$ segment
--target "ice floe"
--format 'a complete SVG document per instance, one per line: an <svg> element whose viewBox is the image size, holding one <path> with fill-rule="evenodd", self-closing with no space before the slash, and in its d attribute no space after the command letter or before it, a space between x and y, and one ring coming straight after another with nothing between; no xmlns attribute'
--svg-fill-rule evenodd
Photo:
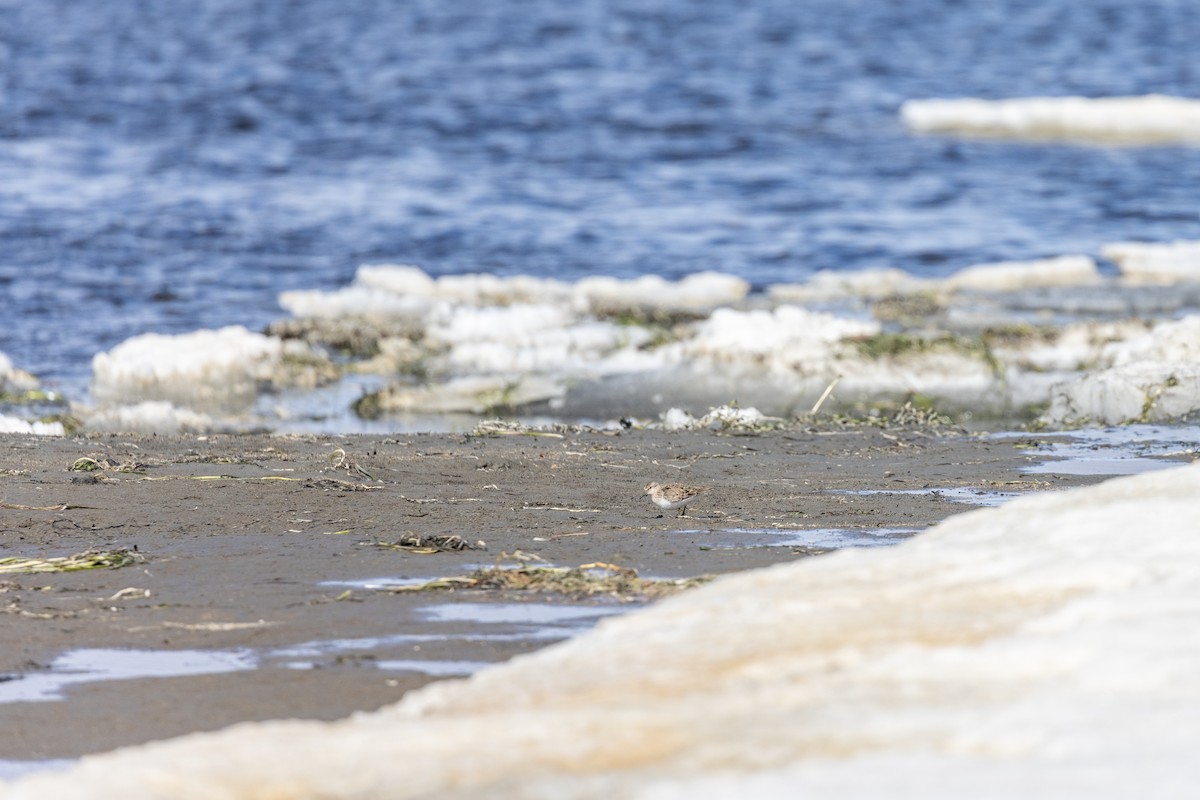
<svg viewBox="0 0 1200 800"><path fill-rule="evenodd" d="M893 295L906 295L937 288L938 282L919 278L894 267L848 271L820 270L807 281L800 284L777 284L768 288L769 297L779 302L806 302L844 298L879 299Z"/></svg>
<svg viewBox="0 0 1200 800"><path fill-rule="evenodd" d="M65 402L54 393L42 390L39 382L35 376L14 366L7 354L0 352L0 433L19 433L39 435L62 436L66 432L62 420L52 419L26 419L35 415L41 406L49 405L56 406L55 411L60 411Z"/></svg>
<svg viewBox="0 0 1200 800"><path fill-rule="evenodd" d="M59 421L29 421L9 415L0 414L0 433L11 433L53 436L63 436L65 432L63 423Z"/></svg>
<svg viewBox="0 0 1200 800"><path fill-rule="evenodd" d="M1055 425L1114 424L1137 422L1161 422L1181 419L1200 411L1200 316L1190 316L1180 320L1160 323L1141 334L1118 338L1102 347L1095 369L1052 387L1050 406L1042 420Z"/></svg>
<svg viewBox="0 0 1200 800"><path fill-rule="evenodd" d="M906 101L900 108L900 117L910 129L920 132L1035 140L1073 140L1105 144L1133 144L1200 143L1200 101L1188 98L1153 95L1092 98L1078 97L1038 97L1001 100L967 99L935 99Z"/></svg>
<svg viewBox="0 0 1200 800"><path fill-rule="evenodd" d="M1095 261L1088 256L1062 256L1056 258L1022 262L1005 262L972 266L959 271L946 279L946 286L952 290L1011 291L1044 286L1071 286L1096 283L1101 279Z"/></svg>
<svg viewBox="0 0 1200 800"><path fill-rule="evenodd" d="M1052 388L1050 407L1042 417L1045 422L1058 425L1099 424L1122 424L1136 422L1161 422L1177 420L1200 411L1200 363L1176 363L1146 362L1127 364L1086 374Z"/></svg>
<svg viewBox="0 0 1200 800"><path fill-rule="evenodd" d="M945 411L1032 419L1053 405L1043 422L1108 421L1127 401L1093 410L1106 379L1081 382L1089 373L1140 363L1170 365L1197 363L1200 320L1200 282L1167 284L1142 277L1102 275L1089 255L978 264L938 280L914 278L896 269L817 274L807 283L773 286L752 294L739 278L705 272L672 282L653 275L627 280L594 276L574 283L524 276L432 276L413 266L362 266L350 287L329 292L287 292L280 299L296 316L273 323L264 335L236 327L177 336L140 335L95 358L92 407L80 410L86 426L102 430L136 423L139 403L163 401L179 412L178 431L209 423L218 427L287 425L295 415L262 402L264 392L315 386L341 376L364 385L352 407L359 420L428 414L507 414L601 421L622 417L657 418L671 407L704 409L736 401L775 417L805 413L834 380L837 385L824 410L894 407L918 397ZM1137 385L1157 398L1155 416L1184 408L1190 388L1182 368L1170 386L1154 380L1146 370L1112 374L1125 396ZM1104 251L1115 260L1151 257L1173 264L1190 252L1191 244L1175 243L1158 252L1137 244ZM164 430L174 413L149 405L142 429ZM348 401L341 428L354 428Z"/></svg>
<svg viewBox="0 0 1200 800"><path fill-rule="evenodd" d="M251 332L238 325L215 330L203 330L181 335L142 334L126 341L109 351L97 354L93 360L92 398L97 407L87 414L87 426L104 431L132 424L133 429L163 432L170 419L178 419L182 430L203 424L207 414L225 418L247 413L254 405L261 391L293 386L312 388L336 377L337 373L329 361L306 344Z"/></svg>
<svg viewBox="0 0 1200 800"><path fill-rule="evenodd" d="M39 384L36 378L29 373L16 368L9 357L4 353L0 351L0 394L13 394L35 390Z"/></svg>
<svg viewBox="0 0 1200 800"><path fill-rule="evenodd" d="M1171 284L1183 282L1200 283L1200 241L1177 241L1170 243L1148 243L1126 242L1107 245L1101 251L1103 257L1113 261L1127 280L1137 283L1160 283Z"/></svg>
<svg viewBox="0 0 1200 800"><path fill-rule="evenodd" d="M101 407L91 410L86 419L87 428L97 431L115 431L132 433L172 435L182 433L204 433L225 427L225 421L220 418L196 411L187 407L178 407L166 400L158 400Z"/></svg>
<svg viewBox="0 0 1200 800"><path fill-rule="evenodd" d="M256 723L88 758L64 772L24 777L0 792L6 799L114 797L141 800L268 796L521 798L860 797L1183 797L1195 786L1195 752L1200 743L1199 644L1193 630L1200 611L1200 465L1116 479L1086 489L1048 493L957 516L895 547L853 549L724 578L639 612L605 621L588 634L457 681L438 683L408 694L395 706L335 723L292 721Z"/></svg>

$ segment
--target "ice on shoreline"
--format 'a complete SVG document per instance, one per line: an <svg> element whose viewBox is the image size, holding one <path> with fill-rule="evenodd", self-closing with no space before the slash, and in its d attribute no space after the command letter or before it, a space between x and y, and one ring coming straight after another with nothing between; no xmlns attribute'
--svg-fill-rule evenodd
<svg viewBox="0 0 1200 800"><path fill-rule="evenodd" d="M42 390L36 377L26 371L16 368L5 353L0 352L0 433L13 433L52 436L62 436L66 432L63 422L58 420L26 419L32 405L37 405L46 400L57 403L62 400Z"/></svg>
<svg viewBox="0 0 1200 800"><path fill-rule="evenodd" d="M0 414L0 433L29 434L43 436L62 436L66 433L62 422L29 421L9 415Z"/></svg>
<svg viewBox="0 0 1200 800"><path fill-rule="evenodd" d="M925 133L946 133L971 136L1034 140L1080 141L1089 143L1142 145L1147 144L1200 143L1200 101L1188 98L1153 95L1096 98L1074 97L1039 97L1002 100L964 99L909 100L900 107L901 120L912 130Z"/></svg>
<svg viewBox="0 0 1200 800"><path fill-rule="evenodd" d="M335 723L285 721L248 724L87 758L64 773L28 776L0 791L6 799L106 797L136 800L274 796L387 797L709 797L885 797L907 788L932 798L1043 796L1070 797L1185 796L1194 782L1194 752L1200 741L1200 696L1192 689L1200 658L1193 627L1200 610L1200 541L1193 529L1200 507L1200 464L1108 481L1088 488L1023 497L1000 507L959 515L894 548L850 550L730 576L633 614L608 620L586 635L458 680L410 692L395 706Z"/></svg>
<svg viewBox="0 0 1200 800"><path fill-rule="evenodd" d="M752 295L741 279L704 272L672 283L651 275L631 280L591 277L575 283L521 276L431 276L413 266L362 266L351 286L330 292L287 292L280 301L298 316L271 325L266 335L235 327L176 336L140 335L94 358L93 406L80 412L89 429L192 430L207 423L224 430L286 423L286 408L262 416L264 394L365 375L376 381L352 406L360 419L419 414L515 414L595 420L656 416L673 406L703 409L737 401L782 418L805 412L834 380L838 382L825 410L886 408L917 398L945 411L1031 420L1043 411L1047 424L1129 421L1111 416L1133 401L1104 399L1107 385L1131 397L1135 385L1158 398L1153 417L1196 408L1189 382L1148 383L1148 375L1087 376L1139 360L1169 365L1195 363L1187 327L1168 341L1164 319L1200 319L1200 284L1184 266L1200 244L1178 243L1162 246L1119 244L1104 251L1122 267L1122 277L1105 277L1087 255L974 265L940 280L918 279L896 270L816 274L809 283L773 286Z"/></svg>
<svg viewBox="0 0 1200 800"><path fill-rule="evenodd" d="M1115 243L1102 248L1102 255L1116 264L1126 279L1136 283L1159 283L1200 282L1200 241L1178 241L1164 244L1129 242Z"/></svg>
<svg viewBox="0 0 1200 800"><path fill-rule="evenodd" d="M215 330L203 330L181 335L144 334L127 340L109 351L97 354L93 360L92 398L96 406L86 412L85 424L92 429L167 433L201 430L216 424L214 420L244 416L253 408L261 392L292 386L313 388L338 376L328 359L301 341L289 341L252 332L238 325Z"/></svg>

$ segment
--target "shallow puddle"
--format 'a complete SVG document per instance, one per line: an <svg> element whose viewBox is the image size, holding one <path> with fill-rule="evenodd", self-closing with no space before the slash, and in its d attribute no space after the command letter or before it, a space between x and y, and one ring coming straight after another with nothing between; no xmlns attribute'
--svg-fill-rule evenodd
<svg viewBox="0 0 1200 800"><path fill-rule="evenodd" d="M453 677L468 676L496 662L453 660L419 660L415 659L403 660L396 660L384 660L376 662L375 666L379 669L392 672L416 672L435 677Z"/></svg>
<svg viewBox="0 0 1200 800"><path fill-rule="evenodd" d="M264 668L313 669L346 660L362 659L362 663L384 671L420 672L435 677L471 674L491 662L480 660L431 658L427 660L410 657L423 646L457 642L471 644L528 643L530 649L571 637L593 626L601 618L631 610L634 606L561 605L548 603L467 603L434 604L416 609L412 614L419 624L430 624L430 632L409 632L383 636L318 640L264 650L209 650L82 649L69 651L54 659L47 670L0 677L0 703L65 700L65 690L70 686L102 681L202 675ZM409 579L372 579L384 588ZM446 625L469 625L469 630L443 630Z"/></svg>
<svg viewBox="0 0 1200 800"><path fill-rule="evenodd" d="M1046 459L1023 467L1021 471L1032 474L1089 475L1117 476L1137 474L1175 467L1194 460L1200 448L1200 426L1182 426L1129 425L1118 427L1079 430L1054 434L1055 438L1067 441L1044 441L1036 452ZM1004 433L993 436L998 439L1025 437L1029 434Z"/></svg>
<svg viewBox="0 0 1200 800"><path fill-rule="evenodd" d="M719 549L736 549L754 547L773 547L806 548L814 550L833 550L851 548L891 546L906 540L919 533L921 529L904 528L840 529L735 528L713 531L718 538L709 546Z"/></svg>
<svg viewBox="0 0 1200 800"><path fill-rule="evenodd" d="M384 576L386 577L320 581L317 586L345 589L369 591L378 591L401 587L419 585L435 579L431 577L406 577Z"/></svg>
<svg viewBox="0 0 1200 800"><path fill-rule="evenodd" d="M91 682L164 677L179 677L230 672L255 668L257 661L252 652L245 650L148 650L90 648L69 651L54 659L48 671L23 674L0 683L0 703L64 700L64 690L69 686Z"/></svg>
<svg viewBox="0 0 1200 800"><path fill-rule="evenodd" d="M625 606L578 606L544 603L460 603L433 605L422 609L418 612L427 619L440 622L476 622L490 624L532 625L545 626L570 626L581 621L596 621L602 617L623 613L630 609Z"/></svg>
<svg viewBox="0 0 1200 800"><path fill-rule="evenodd" d="M45 772L60 771L74 765L77 761L70 759L18 760L0 759L0 781L12 780L22 776L38 772Z"/></svg>
<svg viewBox="0 0 1200 800"><path fill-rule="evenodd" d="M833 494L859 496L880 495L924 495L944 498L956 503L984 506L998 506L1023 495L1023 493L1013 492L1005 492L974 487L946 487L903 490L895 489L847 490L832 490L827 493Z"/></svg>
<svg viewBox="0 0 1200 800"><path fill-rule="evenodd" d="M491 643L527 643L538 646L568 638L589 628L601 618L629 611L635 606L589 606L542 603L486 603L464 602L435 604L416 609L414 615L420 620L441 625L458 623L475 624L473 629L461 632L440 630L435 633L403 633L386 636L319 640L271 650L263 655L264 662L291 669L313 669L333 658L347 658L403 649L406 654L425 645L453 642L486 644ZM421 672L435 677L470 674L490 662L466 660L381 659L372 662L377 669ZM389 583L389 579L377 579L381 583Z"/></svg>
<svg viewBox="0 0 1200 800"><path fill-rule="evenodd" d="M1085 476L1120 476L1138 474L1179 466L1178 462L1160 459L1129 457L1127 458L1087 458L1048 462L1023 468L1022 471L1031 474L1051 474Z"/></svg>

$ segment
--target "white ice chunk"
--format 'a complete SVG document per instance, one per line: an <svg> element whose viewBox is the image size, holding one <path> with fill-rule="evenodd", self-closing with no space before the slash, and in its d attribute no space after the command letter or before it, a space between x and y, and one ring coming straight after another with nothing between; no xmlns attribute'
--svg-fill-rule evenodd
<svg viewBox="0 0 1200 800"><path fill-rule="evenodd" d="M803 284L777 284L768 288L768 297L777 302L802 302L854 297L877 299L893 295L907 295L935 288L936 282L920 279L902 270L893 268L881 268L850 271L820 270Z"/></svg>
<svg viewBox="0 0 1200 800"><path fill-rule="evenodd" d="M445 310L427 330L426 343L435 352L442 351L437 361L442 370L458 375L503 373L558 374L563 376L598 375L652 369L661 365L661 359L638 349L651 340L653 333L646 328L634 325L619 325L606 321L580 321L566 308L546 305L516 304L503 307L456 306Z"/></svg>
<svg viewBox="0 0 1200 800"><path fill-rule="evenodd" d="M880 332L880 325L875 321L851 319L808 310L792 305L783 305L771 310L742 311L724 308L715 310L710 317L699 324L696 334L685 346L690 355L728 361L771 358L791 363L828 358L832 352L831 345L845 338L874 336Z"/></svg>
<svg viewBox="0 0 1200 800"><path fill-rule="evenodd" d="M47 436L65 436L64 425L60 422L28 421L8 415L0 414L0 433L8 433L29 434Z"/></svg>
<svg viewBox="0 0 1200 800"><path fill-rule="evenodd" d="M877 358L866 357L856 353L844 355L836 365L841 376L833 396L875 402L882 398L896 398L914 395L936 398L939 404L993 411L1006 402L999 391L999 382L993 368L981 354L946 345Z"/></svg>
<svg viewBox="0 0 1200 800"><path fill-rule="evenodd" d="M480 306L519 303L537 304L542 303L567 303L570 293L569 285L556 280L523 275L501 277L488 274L446 275L436 280L437 297L444 300Z"/></svg>
<svg viewBox="0 0 1200 800"><path fill-rule="evenodd" d="M1138 320L1124 320L1113 322L1087 322L1070 324L1050 332L1015 338L1007 341L995 337L991 344L992 353L1003 362L1023 369L1045 371L1077 371L1082 369L1111 366L1122 343L1142 339L1148 332L1148 323Z"/></svg>
<svg viewBox="0 0 1200 800"><path fill-rule="evenodd" d="M615 315L626 313L705 313L719 307L734 304L744 299L750 288L746 281L735 276L707 271L690 275L677 282L670 282L657 275L647 275L630 280L599 276L582 279L574 287L575 306L598 314Z"/></svg>
<svg viewBox="0 0 1200 800"><path fill-rule="evenodd" d="M695 417L690 413L682 409L673 407L661 415L663 427L667 430L684 430L694 428L699 424Z"/></svg>
<svg viewBox="0 0 1200 800"><path fill-rule="evenodd" d="M178 407L167 401L147 401L139 403L102 408L86 415L84 422L87 429L92 431L168 435L184 433L200 433L210 431L217 427L216 421L211 417L188 408Z"/></svg>
<svg viewBox="0 0 1200 800"><path fill-rule="evenodd" d="M401 295L361 285L353 285L329 292L316 290L297 290L280 293L279 302L282 307L297 317L325 319L348 317L421 318L429 309L429 299L416 295Z"/></svg>
<svg viewBox="0 0 1200 800"><path fill-rule="evenodd" d="M717 427L724 428L733 427L752 426L764 423L769 419L755 407L741 407L727 404L710 409L699 422L707 427Z"/></svg>
<svg viewBox="0 0 1200 800"><path fill-rule="evenodd" d="M1116 264L1124 278L1132 283L1148 283L1169 284L1185 282L1193 283L1200 282L1200 241L1177 241L1170 243L1148 243L1126 242L1110 244L1102 248L1102 255Z"/></svg>
<svg viewBox="0 0 1200 800"><path fill-rule="evenodd" d="M1100 277L1094 260L1086 256L1063 256L1041 260L1004 262L977 265L965 268L951 275L945 282L949 288L959 290L994 291L1014 291L1036 287L1082 285L1097 283Z"/></svg>
<svg viewBox="0 0 1200 800"><path fill-rule="evenodd" d="M357 270L355 282L349 286L332 292L313 290L283 292L278 299L281 305L296 316L326 318L349 316L399 317L405 319L420 319L435 309L458 305L481 306L503 306L511 304L570 303L571 287L560 281L523 275L503 277L486 274L451 275L434 279L418 267L401 265L363 265Z"/></svg>
<svg viewBox="0 0 1200 800"><path fill-rule="evenodd" d="M1042 419L1053 424L1078 424L1082 423L1117 424L1132 422L1161 422L1174 420L1200 409L1200 363L1186 363L1138 362L1089 373L1052 389L1050 406Z"/></svg>
<svg viewBox="0 0 1200 800"><path fill-rule="evenodd" d="M215 330L204 330L178 335L145 334L128 339L110 351L97 354L93 359L92 396L101 405L126 405L148 400L162 400L177 406L206 411L241 411L251 407L257 395L259 382L268 379L284 354L283 340L251 332L239 325Z"/></svg>
<svg viewBox="0 0 1200 800"><path fill-rule="evenodd" d="M392 386L380 395L380 407L385 411L409 413L454 413L461 412L478 414L489 413L494 409L514 407L561 398L566 391L560 382L536 376L517 376L487 375L454 378L441 383L418 387Z"/></svg>
<svg viewBox="0 0 1200 800"><path fill-rule="evenodd" d="M412 296L424 298L435 297L437 286L433 278L418 267L405 265L361 265L356 272L356 282L363 287L402 296Z"/></svg>
<svg viewBox="0 0 1200 800"><path fill-rule="evenodd" d="M1200 143L1200 100L1156 95L1141 96L1097 98L1071 97L1040 97L1003 100L961 99L910 100L901 106L900 115L905 124L914 131L1004 138L1070 140L1104 143L1153 144L1177 142Z"/></svg>
<svg viewBox="0 0 1200 800"><path fill-rule="evenodd" d="M36 389L39 384L38 380L28 372L15 368L9 357L4 353L0 351L0 391L15 392L24 392Z"/></svg>
<svg viewBox="0 0 1200 800"><path fill-rule="evenodd" d="M518 304L509 306L477 308L469 306L456 306L448 308L431 322L426 334L428 340L435 345L455 345L476 341L502 341L514 344L527 344L548 331L565 329L575 319L568 310L550 305Z"/></svg>
<svg viewBox="0 0 1200 800"><path fill-rule="evenodd" d="M1147 333L1108 344L1103 351L1112 364L1121 365L1145 362L1182 363L1200 364L1200 316L1192 315L1176 321L1158 323Z"/></svg>

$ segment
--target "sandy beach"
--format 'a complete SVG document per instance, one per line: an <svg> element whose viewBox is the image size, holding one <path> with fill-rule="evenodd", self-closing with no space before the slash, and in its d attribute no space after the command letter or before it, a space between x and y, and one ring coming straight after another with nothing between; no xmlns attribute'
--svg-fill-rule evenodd
<svg viewBox="0 0 1200 800"><path fill-rule="evenodd" d="M1034 434L997 439L948 428L828 425L757 432L543 430L476 436L437 434L390 437L285 437L261 436L48 438L5 436L0 484L0 543L4 557L60 557L91 550L135 552L128 566L63 573L0 575L0 688L15 691L1 709L0 760L62 759L245 721L278 718L333 719L383 706L437 677L437 664L491 664L573 634L577 627L519 628L491 637L487 607L583 608L581 624L645 601L475 589L395 593L369 583L382 578L398 583L469 574L479 566L612 564L655 579L715 575L820 555L839 536L903 537L996 496L1048 491L1101 480L1101 475L1024 474L1021 468L1045 460L1048 437ZM232 654L242 667L193 675L80 682L52 698L36 697L29 679L62 670L63 653L103 654L111 649ZM712 487L682 518L654 507L641 490L651 479ZM477 549L430 553L386 547L410 537L458 536ZM460 613L430 612L454 605Z"/></svg>

